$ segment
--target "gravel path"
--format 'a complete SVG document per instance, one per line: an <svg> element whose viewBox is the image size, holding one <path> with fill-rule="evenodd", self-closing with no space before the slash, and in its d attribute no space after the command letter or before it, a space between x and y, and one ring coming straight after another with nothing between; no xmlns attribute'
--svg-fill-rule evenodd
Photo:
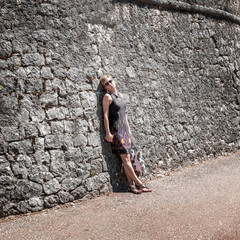
<svg viewBox="0 0 240 240"><path fill-rule="evenodd" d="M9 240L70 240L107 239L111 240L118 239L129 239L192 240L204 239L219 240L240 240L240 151L228 156L220 157L193 167L186 168L162 178L151 181L147 184L155 190L151 193L145 193L140 195L136 195L129 193L112 193L107 196L103 196L89 200L80 201L40 212L26 215L9 217L4 219L0 219L0 239Z"/></svg>

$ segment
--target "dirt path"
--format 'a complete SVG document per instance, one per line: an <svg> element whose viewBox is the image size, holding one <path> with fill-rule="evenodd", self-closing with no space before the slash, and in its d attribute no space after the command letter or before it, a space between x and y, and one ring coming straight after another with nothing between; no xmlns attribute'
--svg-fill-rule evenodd
<svg viewBox="0 0 240 240"><path fill-rule="evenodd" d="M127 239L194 240L202 239L221 240L240 240L240 151L229 156L221 157L193 167L183 169L166 177L151 181L147 184L153 188L155 192L136 195L129 193L113 193L108 196L104 196L89 200L82 201L64 206L32 214L21 216L10 217L0 220L0 239L9 240L70 240L107 239L111 240L120 239Z"/></svg>

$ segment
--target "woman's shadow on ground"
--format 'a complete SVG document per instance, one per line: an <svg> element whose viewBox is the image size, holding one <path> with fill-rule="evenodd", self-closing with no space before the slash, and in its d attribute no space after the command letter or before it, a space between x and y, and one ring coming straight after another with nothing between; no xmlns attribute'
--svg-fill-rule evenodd
<svg viewBox="0 0 240 240"><path fill-rule="evenodd" d="M123 170L123 168L120 156L117 155L112 153L111 143L108 143L105 139L105 130L103 117L103 113L102 102L103 98L106 93L106 91L102 88L101 84L99 84L96 91L97 103L97 116L99 120L100 125L99 130L101 142L102 154L104 159L102 160L106 162L106 163L110 177L110 179L112 187L113 192L117 192L126 191L127 187L127 180Z"/></svg>

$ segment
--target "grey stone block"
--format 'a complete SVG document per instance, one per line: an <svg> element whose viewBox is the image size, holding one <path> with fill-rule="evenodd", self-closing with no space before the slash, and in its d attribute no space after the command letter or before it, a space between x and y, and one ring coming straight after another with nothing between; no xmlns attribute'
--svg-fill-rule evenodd
<svg viewBox="0 0 240 240"><path fill-rule="evenodd" d="M95 176L87 179L85 184L87 189L87 191L91 191L95 190L100 189L103 184L107 183L108 179L109 181L109 177L108 173L102 173L100 174Z"/></svg>
<svg viewBox="0 0 240 240"><path fill-rule="evenodd" d="M11 189L14 184L16 184L17 179L16 178L12 176L11 176L4 175L0 176L0 185L4 187L5 186L10 188Z"/></svg>
<svg viewBox="0 0 240 240"><path fill-rule="evenodd" d="M35 143L34 146L34 153L44 151L45 149L45 145L44 138L42 137L38 137L34 139Z"/></svg>
<svg viewBox="0 0 240 240"><path fill-rule="evenodd" d="M47 118L50 120L60 120L65 119L68 115L69 113L67 109L63 107L55 108L56 107L49 109L45 112L47 113Z"/></svg>
<svg viewBox="0 0 240 240"><path fill-rule="evenodd" d="M68 79L73 81L74 82L78 82L78 81L80 77L81 75L82 77L82 69L76 68L77 67L72 67L68 70L67 75Z"/></svg>
<svg viewBox="0 0 240 240"><path fill-rule="evenodd" d="M39 92L43 91L43 85L42 81L39 81L40 76L36 76L39 74L39 70L37 69L32 68L30 73L29 72L28 77L26 81L25 82L25 88L27 92L28 93L32 93ZM31 71L33 71L34 69L34 72Z"/></svg>
<svg viewBox="0 0 240 240"><path fill-rule="evenodd" d="M75 122L68 120L69 121L64 121L64 132L69 133L74 133L76 129L75 124Z"/></svg>
<svg viewBox="0 0 240 240"><path fill-rule="evenodd" d="M67 89L65 81L65 77L62 77L62 79L55 78L52 82L52 88L53 90L58 92L60 96L61 95L64 96L68 93L67 90Z"/></svg>
<svg viewBox="0 0 240 240"><path fill-rule="evenodd" d="M133 67L127 67L126 70L126 72L131 82L132 81L134 81L131 79L136 77L136 75L135 71Z"/></svg>
<svg viewBox="0 0 240 240"><path fill-rule="evenodd" d="M12 42L13 50L14 52L23 54L26 53L33 51L37 51L37 42L33 40L30 43L29 41L29 37L26 31L24 30L20 30L15 36L15 37Z"/></svg>
<svg viewBox="0 0 240 240"><path fill-rule="evenodd" d="M6 141L16 141L20 139L19 135L19 131L18 127L2 127L2 133Z"/></svg>
<svg viewBox="0 0 240 240"><path fill-rule="evenodd" d="M45 60L43 55L41 55L38 53L30 53L28 54L24 54L22 58L23 64L26 66L43 66L45 64Z"/></svg>
<svg viewBox="0 0 240 240"><path fill-rule="evenodd" d="M10 56L12 52L12 46L11 42L7 41L1 41L0 44L0 57L2 58L6 58Z"/></svg>
<svg viewBox="0 0 240 240"><path fill-rule="evenodd" d="M93 159L94 157L93 148L91 147L86 147L82 148L82 157L84 161L86 161L90 159Z"/></svg>
<svg viewBox="0 0 240 240"><path fill-rule="evenodd" d="M21 65L21 59L18 55L14 55L12 56L9 58L8 58L7 62L8 68L12 69L13 70L18 69Z"/></svg>
<svg viewBox="0 0 240 240"><path fill-rule="evenodd" d="M19 180L16 185L16 187L12 193L12 199L22 200L27 198L31 198L36 196L40 196L42 193L42 187L40 184L36 183L33 182L26 179L22 180Z"/></svg>
<svg viewBox="0 0 240 240"><path fill-rule="evenodd" d="M89 92L85 91L80 93L80 97L83 109L84 108L85 110L85 108L89 108L93 109L97 107L97 100L96 96L93 92Z"/></svg>
<svg viewBox="0 0 240 240"><path fill-rule="evenodd" d="M17 204L17 208L20 213L26 213L30 211L29 208L29 206L26 201L21 201Z"/></svg>
<svg viewBox="0 0 240 240"><path fill-rule="evenodd" d="M58 68L54 68L53 71L54 76L60 79L65 79L66 78L67 70L67 69L60 67L56 67Z"/></svg>
<svg viewBox="0 0 240 240"><path fill-rule="evenodd" d="M67 93L71 94L79 92L78 91L76 87L76 84L72 81L67 78L66 79L65 81L66 85L66 89Z"/></svg>
<svg viewBox="0 0 240 240"><path fill-rule="evenodd" d="M43 183L48 181L52 179L53 178L53 174L50 173L48 167L43 165L36 165L38 166L33 166L32 170L29 174L29 179L34 182L36 182L40 184L44 184Z"/></svg>
<svg viewBox="0 0 240 240"><path fill-rule="evenodd" d="M50 162L50 157L49 153L43 150L39 150L40 151L36 151L34 154L34 158L37 164L39 164L48 165Z"/></svg>
<svg viewBox="0 0 240 240"><path fill-rule="evenodd" d="M52 31L50 30L40 29L33 32L33 38L37 40L38 41L48 41L50 40L52 36Z"/></svg>
<svg viewBox="0 0 240 240"><path fill-rule="evenodd" d="M25 163L21 161L22 162L18 162L12 163L12 167L14 175L18 178L23 179L27 179L28 177L28 169L25 164Z"/></svg>
<svg viewBox="0 0 240 240"><path fill-rule="evenodd" d="M81 179L77 178L67 178L63 180L61 184L61 189L67 192L74 190L78 186L81 184Z"/></svg>
<svg viewBox="0 0 240 240"><path fill-rule="evenodd" d="M54 135L49 135L45 136L45 148L48 149L57 149L61 148L63 141L63 139L59 137L60 136L56 134Z"/></svg>
<svg viewBox="0 0 240 240"><path fill-rule="evenodd" d="M26 137L30 137L34 136L37 137L38 135L38 131L37 127L35 123L28 123L25 127L25 135Z"/></svg>
<svg viewBox="0 0 240 240"><path fill-rule="evenodd" d="M53 15L57 14L58 10L57 11L57 6L53 5L49 3L41 3L39 9L40 13L47 16L55 16Z"/></svg>
<svg viewBox="0 0 240 240"><path fill-rule="evenodd" d="M39 211L43 209L43 201L38 197L35 197L31 198L26 201L22 201L18 203L17 208L21 213L26 213L31 211L32 212Z"/></svg>
<svg viewBox="0 0 240 240"><path fill-rule="evenodd" d="M74 147L85 147L87 144L87 139L85 135L83 134L79 134L74 138L73 142L74 140Z"/></svg>
<svg viewBox="0 0 240 240"><path fill-rule="evenodd" d="M59 197L55 195L53 195L45 197L44 202L44 206L48 208L56 206L59 202Z"/></svg>
<svg viewBox="0 0 240 240"><path fill-rule="evenodd" d="M96 147L100 145L100 136L99 134L94 132L95 133L88 133L87 140L88 138L88 146L91 146Z"/></svg>
<svg viewBox="0 0 240 240"><path fill-rule="evenodd" d="M81 150L80 148L77 148L73 149L69 149L65 154L65 161L68 161L81 162Z"/></svg>
<svg viewBox="0 0 240 240"><path fill-rule="evenodd" d="M0 156L0 164L7 163L8 163L8 161L5 156L1 155Z"/></svg>
<svg viewBox="0 0 240 240"><path fill-rule="evenodd" d="M80 99L78 95L71 95L67 97L67 105L65 105L69 108L80 108L81 106Z"/></svg>
<svg viewBox="0 0 240 240"><path fill-rule="evenodd" d="M60 203L65 203L69 202L74 201L74 197L69 193L68 192L60 191L58 194L59 199Z"/></svg>
<svg viewBox="0 0 240 240"><path fill-rule="evenodd" d="M74 178L78 177L77 176L77 171L76 173L77 165L76 166L75 162L72 161L69 161L65 162L66 167L68 170L68 176Z"/></svg>
<svg viewBox="0 0 240 240"><path fill-rule="evenodd" d="M58 94L56 92L52 91L50 92L45 92L41 94L40 99L39 99L42 105L53 106L57 106L58 104Z"/></svg>
<svg viewBox="0 0 240 240"><path fill-rule="evenodd" d="M42 136L50 135L51 133L51 128L48 124L47 122L42 122L44 123L40 123L37 125L39 133L39 136L44 137Z"/></svg>
<svg viewBox="0 0 240 240"><path fill-rule="evenodd" d="M28 122L30 118L29 119L30 114L28 110L24 109L19 109L19 112L17 114L17 118L18 122L22 123L26 123Z"/></svg>
<svg viewBox="0 0 240 240"><path fill-rule="evenodd" d="M103 171L102 160L103 159L94 159L96 160L92 160L91 163L91 174L95 174L93 175L101 173Z"/></svg>
<svg viewBox="0 0 240 240"><path fill-rule="evenodd" d="M75 121L76 125L76 129L78 129L78 131L76 132L83 133L88 131L88 122L84 119L78 119Z"/></svg>
<svg viewBox="0 0 240 240"><path fill-rule="evenodd" d="M64 120L60 121L52 121L51 124L51 129L53 134L56 134L63 133L65 129L64 128Z"/></svg>
<svg viewBox="0 0 240 240"><path fill-rule="evenodd" d="M16 98L15 94L11 94L7 96L1 95L1 111L5 112L6 111L9 113L7 114L11 114L12 110L16 111L19 107L18 103L18 99Z"/></svg>
<svg viewBox="0 0 240 240"><path fill-rule="evenodd" d="M50 153L51 158L50 171L54 176L57 176L61 177L67 174L68 170L67 171L64 159L64 155L63 151L57 150L51 150Z"/></svg>
<svg viewBox="0 0 240 240"><path fill-rule="evenodd" d="M71 134L66 133L60 137L63 139L62 148L65 152L66 150L75 148L74 146L73 139L73 135Z"/></svg>
<svg viewBox="0 0 240 240"><path fill-rule="evenodd" d="M86 189L82 186L77 187L73 192L72 190L71 194L75 199L79 199L84 197L86 193Z"/></svg>
<svg viewBox="0 0 240 240"><path fill-rule="evenodd" d="M41 70L41 77L45 79L52 79L55 77L53 75L50 67L47 67L43 66Z"/></svg>
<svg viewBox="0 0 240 240"><path fill-rule="evenodd" d="M3 59L0 59L0 69L4 69L7 68L7 61Z"/></svg>
<svg viewBox="0 0 240 240"><path fill-rule="evenodd" d="M91 172L90 173L91 167L92 166L88 163L76 163L78 167L76 170L77 176L81 178L81 179L85 179L89 177Z"/></svg>
<svg viewBox="0 0 240 240"><path fill-rule="evenodd" d="M24 141L17 142L13 142L9 144L9 152L12 153L24 154L28 153L27 154L35 152L34 151L34 149L32 145L32 141L30 140L22 140Z"/></svg>
<svg viewBox="0 0 240 240"><path fill-rule="evenodd" d="M56 178L53 179L43 184L43 189L46 194L49 195L56 193L59 191L60 191L61 187L61 186Z"/></svg>
<svg viewBox="0 0 240 240"><path fill-rule="evenodd" d="M43 209L43 200L38 197L32 197L34 198L30 198L27 202L29 206L29 210L33 211L31 212L39 211Z"/></svg>

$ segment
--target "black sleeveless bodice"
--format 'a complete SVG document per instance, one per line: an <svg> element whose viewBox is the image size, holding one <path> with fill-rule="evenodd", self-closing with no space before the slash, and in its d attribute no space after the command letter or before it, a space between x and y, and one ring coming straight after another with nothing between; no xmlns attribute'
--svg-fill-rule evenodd
<svg viewBox="0 0 240 240"><path fill-rule="evenodd" d="M131 147L131 139L127 122L126 113L126 104L124 100L122 95L120 94L117 96L113 94L110 94L111 98L112 98L112 102L109 107L109 125L111 133L114 135L112 146L113 152L121 154L125 154L130 153Z"/></svg>

